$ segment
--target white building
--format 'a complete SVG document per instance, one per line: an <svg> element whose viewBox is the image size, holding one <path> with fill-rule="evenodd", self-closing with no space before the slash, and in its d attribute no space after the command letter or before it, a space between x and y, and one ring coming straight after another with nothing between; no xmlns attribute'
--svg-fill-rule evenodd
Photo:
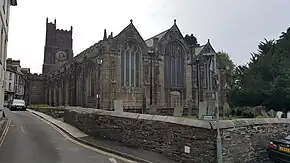
<svg viewBox="0 0 290 163"><path fill-rule="evenodd" d="M18 60L13 60L10 58L9 57L6 61L6 66L4 91L5 91L4 102L5 104L3 105L7 104L7 102L13 99L24 99L24 94L26 77L24 73L21 71L26 71L26 69L22 69L20 65L20 61Z"/></svg>
<svg viewBox="0 0 290 163"><path fill-rule="evenodd" d="M7 50L8 34L9 24L10 6L16 6L17 4L17 0L0 0L0 23L1 30L0 35L0 109L3 105L4 101L4 86L5 74L6 66Z"/></svg>
<svg viewBox="0 0 290 163"><path fill-rule="evenodd" d="M16 73L14 71L6 69L5 73L4 92L5 96L4 94L4 102L5 104L3 105L7 104L8 101L12 100L15 92L15 86L14 88L15 83Z"/></svg>

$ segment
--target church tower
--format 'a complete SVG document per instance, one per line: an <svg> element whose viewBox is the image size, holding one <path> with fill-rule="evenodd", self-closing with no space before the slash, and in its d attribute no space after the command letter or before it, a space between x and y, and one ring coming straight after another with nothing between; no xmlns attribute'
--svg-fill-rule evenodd
<svg viewBox="0 0 290 163"><path fill-rule="evenodd" d="M67 61L73 59L73 52L72 48L73 44L72 33L73 32L72 25L70 30L57 29L56 26L56 20L54 20L54 23L50 22L48 22L48 17L46 20L46 35L44 51L44 59L42 71L42 74L46 74L53 70L54 70Z"/></svg>

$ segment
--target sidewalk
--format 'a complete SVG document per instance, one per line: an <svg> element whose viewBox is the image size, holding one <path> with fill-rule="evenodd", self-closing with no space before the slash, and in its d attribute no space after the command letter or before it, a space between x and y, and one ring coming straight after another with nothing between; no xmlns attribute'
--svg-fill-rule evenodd
<svg viewBox="0 0 290 163"><path fill-rule="evenodd" d="M129 148L115 142L104 140L97 139L82 132L76 128L66 123L59 120L55 119L50 116L43 113L28 109L27 110L31 113L40 117L54 125L63 131L71 137L76 140L80 142L107 152L115 154L125 158L130 159L134 161L146 163L173 163L175 162L171 160L160 154L149 151L143 150L144 149Z"/></svg>
<svg viewBox="0 0 290 163"><path fill-rule="evenodd" d="M0 148L5 138L8 131L8 127L10 123L10 121L6 118L0 117Z"/></svg>

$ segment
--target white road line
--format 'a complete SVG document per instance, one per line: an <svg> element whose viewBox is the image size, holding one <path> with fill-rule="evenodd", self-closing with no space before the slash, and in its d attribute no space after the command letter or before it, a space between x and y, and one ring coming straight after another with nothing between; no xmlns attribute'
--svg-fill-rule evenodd
<svg viewBox="0 0 290 163"><path fill-rule="evenodd" d="M109 158L109 161L112 163L117 163L116 159L114 158Z"/></svg>
<svg viewBox="0 0 290 163"><path fill-rule="evenodd" d="M26 133L24 129L22 125L21 128L21 130L25 135Z"/></svg>
<svg viewBox="0 0 290 163"><path fill-rule="evenodd" d="M12 111L14 113L18 113L16 111Z"/></svg>
<svg viewBox="0 0 290 163"><path fill-rule="evenodd" d="M12 120L8 120L5 128L2 134L1 136L0 134L0 147L1 147L3 143L5 138L7 135L11 121Z"/></svg>

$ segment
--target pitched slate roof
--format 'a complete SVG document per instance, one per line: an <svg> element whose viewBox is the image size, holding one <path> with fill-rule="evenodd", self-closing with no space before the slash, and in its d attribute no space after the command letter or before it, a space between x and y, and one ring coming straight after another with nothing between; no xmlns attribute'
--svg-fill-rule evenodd
<svg viewBox="0 0 290 163"><path fill-rule="evenodd" d="M169 30L170 29L166 30L150 38L146 40L145 39L145 43L146 43L148 47L152 47L153 45L153 38L158 38L158 41L163 38L163 37Z"/></svg>
<svg viewBox="0 0 290 163"><path fill-rule="evenodd" d="M205 46L206 45L201 45L203 46L196 47L195 50L195 55L197 55L202 51Z"/></svg>

